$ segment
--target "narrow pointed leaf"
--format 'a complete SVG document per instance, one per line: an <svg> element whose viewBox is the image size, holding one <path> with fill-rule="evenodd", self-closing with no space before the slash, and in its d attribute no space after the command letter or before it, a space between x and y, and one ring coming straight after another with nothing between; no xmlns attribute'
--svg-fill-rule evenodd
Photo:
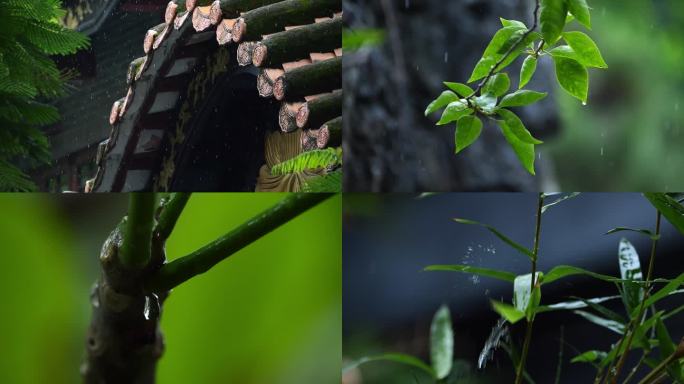
<svg viewBox="0 0 684 384"><path fill-rule="evenodd" d="M603 58L595 42L587 35L579 31L563 32L563 38L574 51L582 64L588 67L604 68L608 67Z"/></svg>
<svg viewBox="0 0 684 384"><path fill-rule="evenodd" d="M542 207L541 212L544 213L550 208L565 201L575 197L579 195L581 193L579 192L574 192L569 194L568 194L550 203L546 204Z"/></svg>
<svg viewBox="0 0 684 384"><path fill-rule="evenodd" d="M455 135L455 152L458 153L472 144L480 135L483 125L481 120L475 116L470 115L462 117L458 120Z"/></svg>
<svg viewBox="0 0 684 384"><path fill-rule="evenodd" d="M621 335L624 333L625 326L615 321L606 319L588 312L576 310L574 313L582 317L595 324L603 327Z"/></svg>
<svg viewBox="0 0 684 384"><path fill-rule="evenodd" d="M516 277L514 274L504 271L497 270L484 268L474 267L466 265L430 265L423 270L428 271L448 271L459 272L478 275L486 277L489 277L513 283Z"/></svg>
<svg viewBox="0 0 684 384"><path fill-rule="evenodd" d="M668 283L662 288L647 298L644 305L647 308L654 304L663 298L669 295L680 287L684 282L684 272L676 278L672 280ZM632 311L632 317L637 315L638 308Z"/></svg>
<svg viewBox="0 0 684 384"><path fill-rule="evenodd" d="M621 298L621 296L616 295L610 296L587 299L581 299L570 301L562 302L544 306L541 306L538 310L538 312L546 312L560 310L571 310L584 308L589 307L589 303L598 304L604 302Z"/></svg>
<svg viewBox="0 0 684 384"><path fill-rule="evenodd" d="M624 238L620 240L618 251L619 264L622 280L634 281L643 281L643 275L641 269L639 257L634 246ZM640 285L633 283L626 282L622 284L622 291L623 301L629 313L639 306L644 294L643 289Z"/></svg>
<svg viewBox="0 0 684 384"><path fill-rule="evenodd" d="M502 98L501 102L499 104L499 108L508 107L523 106L531 104L540 100L546 97L547 93L538 92L529 90L519 90L515 92L510 94L509 94Z"/></svg>
<svg viewBox="0 0 684 384"><path fill-rule="evenodd" d="M522 89L526 85L527 85L532 78L536 70L537 66L537 58L533 56L528 56L524 61L521 68L520 75L520 80L519 84L518 89Z"/></svg>
<svg viewBox="0 0 684 384"><path fill-rule="evenodd" d="M576 363L580 362L587 363L591 363L595 361L606 357L607 356L606 352L594 350L590 350L583 353L575 357L571 361L571 363Z"/></svg>
<svg viewBox="0 0 684 384"><path fill-rule="evenodd" d="M587 69L583 65L576 61L568 58L554 56L553 58L555 63L556 75L558 81L562 88L572 96L585 103L587 103L589 82Z"/></svg>
<svg viewBox="0 0 684 384"><path fill-rule="evenodd" d="M638 229L626 227L617 227L612 229L605 233L606 235L626 231L640 233L645 235L654 240L658 239L660 237L659 235L655 235L651 230L645 229Z"/></svg>
<svg viewBox="0 0 684 384"><path fill-rule="evenodd" d="M535 161L535 150L533 144L526 143L518 139L508 126L505 121L499 120L497 122L505 138L523 166L530 174L535 175L534 163Z"/></svg>
<svg viewBox="0 0 684 384"><path fill-rule="evenodd" d="M584 275L599 279L604 281L611 282L622 282L622 279L616 278L611 276L600 274L577 267L566 265L561 265L553 268L548 272L546 273L544 278L543 283L550 283L562 278L574 275Z"/></svg>
<svg viewBox="0 0 684 384"><path fill-rule="evenodd" d="M434 316L431 327L431 341L430 345L431 351L431 361L433 370L437 379L440 380L449 375L453 361L454 337L449 309L443 304L438 310Z"/></svg>
<svg viewBox="0 0 684 384"><path fill-rule="evenodd" d="M681 233L684 234L684 206L668 195L663 193L644 193L644 195L659 212Z"/></svg>
<svg viewBox="0 0 684 384"><path fill-rule="evenodd" d="M440 96L430 103L425 111L425 116L429 115L429 114L434 112L451 103L459 100L459 97L454 92L448 91L444 91Z"/></svg>
<svg viewBox="0 0 684 384"><path fill-rule="evenodd" d="M343 369L343 373L351 370L361 365L372 362L383 361L394 362L410 366L421 370L433 377L435 377L434 370L418 358L408 355L396 353L390 353L388 354L365 357L359 359L347 365Z"/></svg>
<svg viewBox="0 0 684 384"><path fill-rule="evenodd" d="M533 259L534 255L531 250L530 250L515 242L503 234L495 228L489 225L485 224L475 221L464 219L454 218L453 220L461 224L476 225L484 227L487 229L500 239L518 251L522 254L527 256Z"/></svg>

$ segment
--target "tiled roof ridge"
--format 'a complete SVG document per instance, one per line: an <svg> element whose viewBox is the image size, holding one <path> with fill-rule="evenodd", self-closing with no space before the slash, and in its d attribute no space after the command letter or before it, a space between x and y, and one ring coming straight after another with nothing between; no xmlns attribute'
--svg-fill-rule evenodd
<svg viewBox="0 0 684 384"><path fill-rule="evenodd" d="M214 38L218 45L232 45L237 52L239 66L254 66L259 72L257 88L261 97L273 97L282 102L279 124L283 135L299 129L303 151L333 145L340 145L341 91L341 0L173 0L168 3L163 23L150 28L143 39L144 56L131 62L127 76L128 90L125 97L114 102L109 118L112 128L109 138L99 144L96 158L97 170L95 177L86 183L86 191L120 191L145 189L145 186L132 187L127 181L128 172L159 161L154 155L136 152L136 147L152 148L138 140L159 120L165 122L160 127L168 126L169 119L160 108L156 99L168 88L169 78L187 82L193 67L192 59L206 51ZM160 144L165 140L147 134L147 139ZM176 108L172 106L166 109L172 111Z"/></svg>

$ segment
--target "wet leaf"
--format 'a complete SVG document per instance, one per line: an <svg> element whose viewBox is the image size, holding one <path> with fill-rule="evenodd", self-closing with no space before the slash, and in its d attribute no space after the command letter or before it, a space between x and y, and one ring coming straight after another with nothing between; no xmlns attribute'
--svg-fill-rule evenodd
<svg viewBox="0 0 684 384"><path fill-rule="evenodd" d="M514 324L525 317L525 313L519 310L512 306L495 300L491 300L492 308L496 312L509 322L509 323Z"/></svg>
<svg viewBox="0 0 684 384"><path fill-rule="evenodd" d="M383 361L399 363L419 369L430 375L431 377L435 377L435 373L433 369L418 358L408 355L396 353L391 353L380 355L361 358L347 365L343 369L343 373L351 370L361 365L372 362Z"/></svg>
<svg viewBox="0 0 684 384"><path fill-rule="evenodd" d="M588 96L588 90L589 84L587 68L575 60L557 56L553 57L555 63L556 75L558 81L562 88L572 96L586 104Z"/></svg>
<svg viewBox="0 0 684 384"><path fill-rule="evenodd" d="M490 78L487 82L483 88L483 94L491 94L498 97L506 93L510 87L510 79L506 73L497 73Z"/></svg>
<svg viewBox="0 0 684 384"><path fill-rule="evenodd" d="M614 296L610 296L587 299L579 299L571 301L561 302L545 306L541 306L538 310L538 312L546 312L558 310L568 310L584 308L591 306L589 303L597 304L603 302L621 298L621 296L615 295Z"/></svg>
<svg viewBox="0 0 684 384"><path fill-rule="evenodd" d="M482 122L478 117L470 115L462 117L458 120L455 135L455 152L458 153L472 144L480 135L483 126Z"/></svg>
<svg viewBox="0 0 684 384"><path fill-rule="evenodd" d="M518 26L509 26L503 28L496 32L483 54L481 58L476 65L467 83L476 81L485 77L503 57L505 53L498 53L501 49L509 40L513 35L520 32L522 28ZM535 39L539 35L535 33L531 33L522 43L518 44L511 54L495 69L498 71L504 68L517 58L527 44Z"/></svg>
<svg viewBox="0 0 684 384"><path fill-rule="evenodd" d="M605 281L612 282L622 282L623 280L611 276L600 274L577 267L566 265L561 265L553 268L548 272L545 275L543 282L545 284L553 282L559 279L574 275L585 275Z"/></svg>
<svg viewBox="0 0 684 384"><path fill-rule="evenodd" d="M444 91L442 94L430 103L425 111L425 116L430 114L451 103L459 100L459 97L454 92L448 91Z"/></svg>
<svg viewBox="0 0 684 384"><path fill-rule="evenodd" d="M434 316L431 327L431 340L430 344L431 352L431 361L435 376L439 380L448 376L451 369L453 360L454 338L449 309L446 305L442 305L438 310Z"/></svg>
<svg viewBox="0 0 684 384"><path fill-rule="evenodd" d="M546 97L547 93L538 92L530 90L519 90L515 92L507 95L503 97L499 105L500 108L506 107L525 106L536 102Z"/></svg>
<svg viewBox="0 0 684 384"><path fill-rule="evenodd" d="M595 42L587 35L579 31L563 32L563 37L564 39L574 51L578 58L580 63L587 67L606 68L608 67L603 58Z"/></svg>
<svg viewBox="0 0 684 384"><path fill-rule="evenodd" d="M454 218L453 220L461 224L476 225L484 227L487 229L500 239L518 251L522 254L527 256L532 259L535 257L532 251L515 242L503 234L495 228L489 225L475 221L464 219Z"/></svg>
<svg viewBox="0 0 684 384"><path fill-rule="evenodd" d="M505 138L511 147L523 166L530 174L535 175L534 165L535 159L535 152L533 144L525 143L518 139L508 126L505 121L499 120L497 122Z"/></svg>
<svg viewBox="0 0 684 384"><path fill-rule="evenodd" d="M541 0L541 5L539 13L540 29L545 42L549 45L553 45L558 39L564 27L567 13L567 6L565 0Z"/></svg>
<svg viewBox="0 0 684 384"><path fill-rule="evenodd" d="M454 102L450 103L445 109L440 119L437 123L437 125L444 125L456 121L462 117L473 113L473 110L471 108L467 108L467 104L461 100Z"/></svg>
<svg viewBox="0 0 684 384"><path fill-rule="evenodd" d="M544 213L550 208L567 200L575 197L579 195L581 193L579 192L574 192L569 194L568 194L550 203L546 204L542 207L541 212Z"/></svg>
<svg viewBox="0 0 684 384"><path fill-rule="evenodd" d="M582 317L595 324L603 327L617 333L621 335L624 333L625 325L615 321L606 319L588 312L577 310L572 312Z"/></svg>
<svg viewBox="0 0 684 384"><path fill-rule="evenodd" d="M539 144L543 143L543 142L533 137L516 114L509 110L505 109L498 109L497 114L504 119L505 123L518 140L524 143L531 144Z"/></svg>
<svg viewBox="0 0 684 384"><path fill-rule="evenodd" d="M513 283L516 277L514 274L504 271L497 270L485 268L474 267L466 265L430 265L423 270L428 271L449 271L466 273L489 277Z"/></svg>
<svg viewBox="0 0 684 384"><path fill-rule="evenodd" d="M540 286L540 282L543 278L543 272L536 272L535 277L535 284L534 294L531 293L532 275L528 274L516 276L514 281L513 304L517 310L526 314L528 319L528 321L539 305L541 297Z"/></svg>
<svg viewBox="0 0 684 384"><path fill-rule="evenodd" d="M473 104L481 109L485 113L491 114L496 109L497 97L491 94L483 94L483 95L473 98Z"/></svg>
<svg viewBox="0 0 684 384"><path fill-rule="evenodd" d="M621 278L630 281L634 280L639 281L643 281L643 275L641 270L639 257L634 246L624 238L620 240L618 251L619 264L621 273ZM622 293L623 301L629 313L639 306L644 295L643 288L638 284L627 282L622 283Z"/></svg>
<svg viewBox="0 0 684 384"><path fill-rule="evenodd" d="M536 70L537 66L537 58L533 56L528 56L524 61L521 68L520 76L520 80L519 84L518 89L522 89L526 85L527 85L533 76Z"/></svg>
<svg viewBox="0 0 684 384"><path fill-rule="evenodd" d="M676 278L667 283L665 286L647 298L644 304L646 308L650 307L663 298L669 295L679 288L684 282L684 272ZM631 312L632 316L636 316L639 308L637 308Z"/></svg>
<svg viewBox="0 0 684 384"><path fill-rule="evenodd" d="M684 234L684 206L668 195L664 193L644 193L644 195L659 212L681 233Z"/></svg>
<svg viewBox="0 0 684 384"><path fill-rule="evenodd" d="M577 20L580 24L584 25L587 29L591 29L590 11L588 6L586 0L569 0L567 1L569 11Z"/></svg>
<svg viewBox="0 0 684 384"><path fill-rule="evenodd" d="M471 96L474 92L474 90L470 87L466 85L461 83L449 82L444 82L444 85L455 92L460 96L464 98L467 97Z"/></svg>
<svg viewBox="0 0 684 384"><path fill-rule="evenodd" d="M516 27L520 28L527 29L526 25L523 22L515 20L509 20L502 18L500 18L503 27Z"/></svg>
<svg viewBox="0 0 684 384"><path fill-rule="evenodd" d="M648 236L651 240L659 239L660 235L655 235L651 230L645 229L638 229L626 227L617 227L612 229L605 233L606 235L611 234L613 234L619 232L627 231L640 233Z"/></svg>

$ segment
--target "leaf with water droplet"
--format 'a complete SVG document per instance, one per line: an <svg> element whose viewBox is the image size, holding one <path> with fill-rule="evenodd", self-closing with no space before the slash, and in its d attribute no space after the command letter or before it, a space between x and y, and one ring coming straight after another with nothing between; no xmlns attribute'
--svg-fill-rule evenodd
<svg viewBox="0 0 684 384"><path fill-rule="evenodd" d="M589 85L588 73L586 67L577 61L563 57L557 56L553 56L555 64L556 74L557 79L562 88L572 96L585 103L587 102Z"/></svg>
<svg viewBox="0 0 684 384"><path fill-rule="evenodd" d="M587 35L579 31L563 32L563 37L575 53L580 63L587 67L606 68L608 67L603 58L598 47L592 39Z"/></svg>
<svg viewBox="0 0 684 384"><path fill-rule="evenodd" d="M466 265L430 265L423 270L426 271L444 271L468 273L493 278L512 283L515 279L515 274L508 272L499 270L484 268L474 267Z"/></svg>
<svg viewBox="0 0 684 384"><path fill-rule="evenodd" d="M668 195L664 193L644 193L644 195L655 208L681 233L684 234L684 206Z"/></svg>
<svg viewBox="0 0 684 384"><path fill-rule="evenodd" d="M428 106L425 111L425 116L430 114L451 103L459 100L459 97L454 92L448 91L444 91L441 95L431 102Z"/></svg>
<svg viewBox="0 0 684 384"><path fill-rule="evenodd" d="M469 146L474 142L475 142L480 135L483 125L481 120L476 116L469 115L462 117L458 120L455 135L455 152L458 153Z"/></svg>
<svg viewBox="0 0 684 384"><path fill-rule="evenodd" d="M431 360L432 366L435 373L435 377L440 380L448 376L452 366L454 345L454 337L449 309L446 305L442 305L435 314L431 326L430 338Z"/></svg>
<svg viewBox="0 0 684 384"><path fill-rule="evenodd" d="M498 313L503 318L507 321L512 324L516 323L525 317L525 313L508 304L500 302L495 300L490 300L491 304L494 311Z"/></svg>

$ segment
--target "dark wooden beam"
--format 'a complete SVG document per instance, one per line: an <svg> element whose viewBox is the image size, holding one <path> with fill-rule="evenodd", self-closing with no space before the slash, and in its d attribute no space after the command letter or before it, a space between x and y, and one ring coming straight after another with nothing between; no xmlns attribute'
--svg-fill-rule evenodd
<svg viewBox="0 0 684 384"><path fill-rule="evenodd" d="M341 88L342 72L342 58L339 57L327 60L300 67L287 72L275 81L273 88L273 93L277 100L296 100L311 95L328 92Z"/></svg>
<svg viewBox="0 0 684 384"><path fill-rule="evenodd" d="M316 129L326 122L335 117L341 115L342 111L342 90L337 90L331 93L319 96L307 102L301 106L297 113L296 119L296 123L299 128L307 128Z"/></svg>

